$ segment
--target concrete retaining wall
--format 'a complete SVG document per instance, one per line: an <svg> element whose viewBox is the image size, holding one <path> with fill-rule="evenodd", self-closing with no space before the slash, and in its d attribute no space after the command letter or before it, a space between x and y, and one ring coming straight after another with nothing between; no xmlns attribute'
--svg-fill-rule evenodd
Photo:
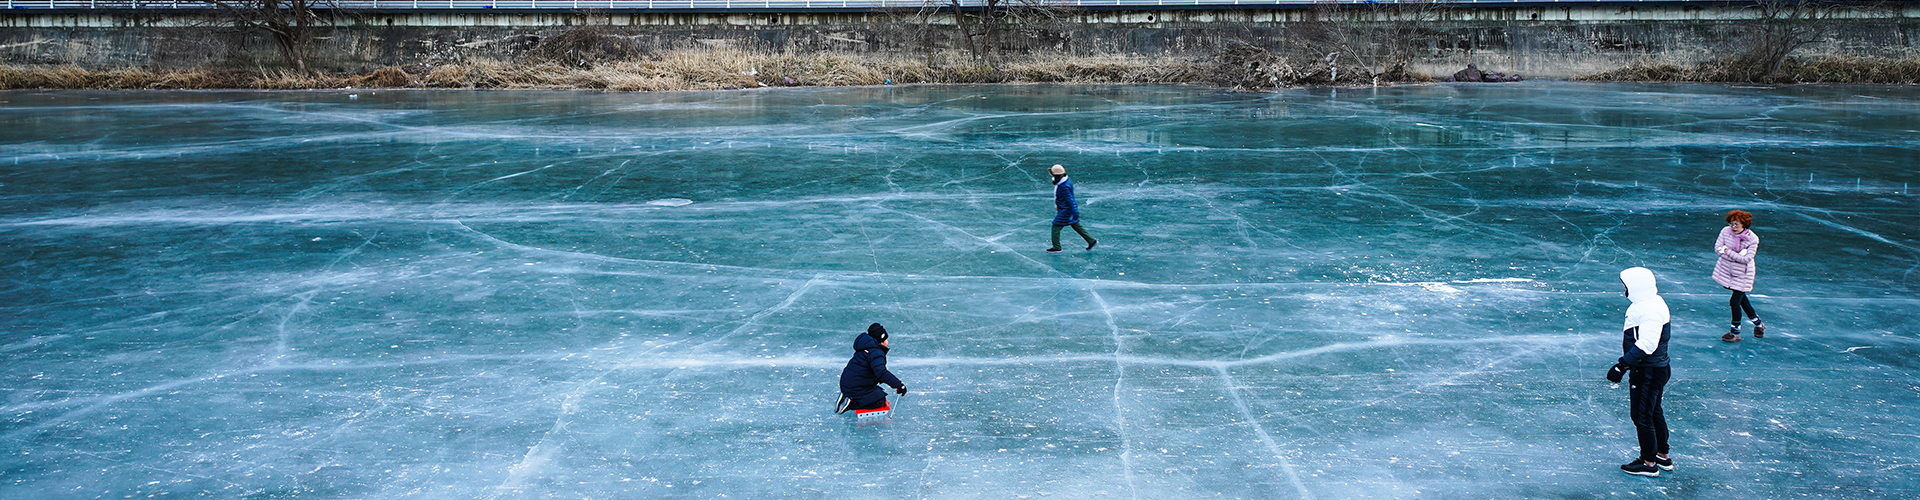
<svg viewBox="0 0 1920 500"><path fill-rule="evenodd" d="M313 66L354 72L385 66L483 59L513 61L544 39L589 23L632 41L646 53L680 48L723 46L766 51L827 51L876 54L917 54L930 50L956 50L962 45L949 19L934 19L933 37L910 41L896 20L881 13L437 13L369 12L338 20L339 26L320 31ZM1418 41L1427 48L1411 70L1444 75L1470 62L1494 70L1547 78L1563 78L1612 69L1634 60L1695 61L1712 56L1723 41L1752 26L1752 10L1735 8L1605 6L1601 7L1467 8L1447 9L1441 20L1422 23L1431 30ZM139 16L98 12L34 13L0 12L0 64L68 64L86 67L219 67L245 69L280 66L273 44L257 34L220 25L219 20L186 16ZM1270 41L1311 14L1310 9L1244 10L1081 11L1065 30L1038 33L1011 45L1014 52L1085 55L1114 54L1196 57L1213 52L1224 40ZM1851 15L1823 23L1824 38L1795 54L1839 54L1863 57L1914 57L1920 53L1920 4L1903 8Z"/></svg>

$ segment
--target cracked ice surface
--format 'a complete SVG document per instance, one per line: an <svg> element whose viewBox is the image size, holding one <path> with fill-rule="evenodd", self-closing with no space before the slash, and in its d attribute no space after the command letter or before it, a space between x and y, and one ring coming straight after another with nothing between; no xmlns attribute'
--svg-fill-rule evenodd
<svg viewBox="0 0 1920 500"><path fill-rule="evenodd" d="M1910 88L1661 86L1540 83L1239 94L1175 87L906 87L701 93L385 92L0 92L0 374L0 497L23 498L186 496L336 498L1496 498L1659 494L1697 498L1910 497L1920 491L1920 373L1916 369L1920 211L1909 185L1920 183L1920 93ZM1675 375L1666 401L1679 471L1651 481L1615 470L1636 452L1624 389L1605 383L1625 305L1615 273L1630 265L1653 268L1675 313ZM1753 210L1763 243L1756 306L1772 328L1768 338L1723 345L1727 294L1708 279L1721 212ZM896 333L891 366L912 388L889 423L861 426L829 411L853 335L877 320ZM1068 165L1099 248L1044 254L1052 205L1045 167Z"/></svg>

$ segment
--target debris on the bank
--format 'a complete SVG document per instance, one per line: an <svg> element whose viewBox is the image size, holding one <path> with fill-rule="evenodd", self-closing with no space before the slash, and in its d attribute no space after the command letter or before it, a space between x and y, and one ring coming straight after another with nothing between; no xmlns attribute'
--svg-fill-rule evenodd
<svg viewBox="0 0 1920 500"><path fill-rule="evenodd" d="M1524 80L1518 73L1510 75L1498 72L1483 72L1477 69L1474 64L1469 63L1466 68L1448 77L1445 81L1452 82L1516 82Z"/></svg>

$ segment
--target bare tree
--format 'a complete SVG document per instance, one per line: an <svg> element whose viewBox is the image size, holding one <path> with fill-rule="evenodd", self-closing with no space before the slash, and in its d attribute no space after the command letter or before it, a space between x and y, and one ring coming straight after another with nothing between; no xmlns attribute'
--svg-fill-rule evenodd
<svg viewBox="0 0 1920 500"><path fill-rule="evenodd" d="M321 11L326 8L328 15L337 7L333 0L203 0L217 7L236 26L258 30L267 33L274 42L285 62L297 72L308 73L307 59L314 39L314 32L323 25L330 24Z"/></svg>
<svg viewBox="0 0 1920 500"><path fill-rule="evenodd" d="M897 38L907 47L923 51L930 57L934 49L946 46L961 47L976 60L991 68L1000 54L1020 49L1031 48L1031 42L1047 36L1067 32L1076 9L1062 0L907 0L909 6L882 9L875 14L875 31L889 38ZM951 29L943 27L950 21Z"/></svg>
<svg viewBox="0 0 1920 500"><path fill-rule="evenodd" d="M1303 20L1271 31L1243 25L1236 37L1229 37L1217 53L1208 79L1220 86L1248 90L1264 89L1296 84L1372 83L1425 79L1405 69L1425 42L1441 33L1434 26L1446 16L1449 8L1438 0L1393 0L1361 5L1341 4L1324 0L1303 13Z"/></svg>
<svg viewBox="0 0 1920 500"><path fill-rule="evenodd" d="M1898 11L1909 5L1899 1L1745 0L1732 3L1754 14L1750 20L1731 21L1724 26L1708 48L1725 55L1696 63L1688 67L1656 62L1638 63L1587 77L1592 80L1685 81L1782 83L1795 81L1803 75L1794 74L1788 59L1799 48L1825 40L1846 18L1869 19L1899 18ZM1866 80L1856 80L1857 76L1843 77L1839 81L1909 81L1896 76L1870 77ZM1866 72L1884 68L1868 62Z"/></svg>
<svg viewBox="0 0 1920 500"><path fill-rule="evenodd" d="M550 62L577 69L589 69L604 64L627 60L646 55L644 51L630 39L624 37L613 27L612 16L598 9L586 9L578 12L584 22L579 26L542 39L526 54L530 60Z"/></svg>
<svg viewBox="0 0 1920 500"><path fill-rule="evenodd" d="M1209 83L1237 91L1253 91L1276 88L1291 84L1298 80L1299 71L1283 58L1273 54L1270 50L1241 39L1227 39L1213 57L1213 64L1204 77Z"/></svg>
<svg viewBox="0 0 1920 500"><path fill-rule="evenodd" d="M1061 32L1068 24L1075 9L1061 0L979 0L974 6L964 6L960 0L945 0L954 17L956 25L969 51L979 60L991 66L995 56L1016 39L1023 39L1050 32ZM940 0L929 0L929 4Z"/></svg>
<svg viewBox="0 0 1920 500"><path fill-rule="evenodd" d="M907 0L912 3L888 4L872 14L872 30L882 44L910 51L919 51L926 59L927 64L932 65L935 51L940 45L939 41L947 31L935 25L942 5L933 0Z"/></svg>
<svg viewBox="0 0 1920 500"><path fill-rule="evenodd" d="M1719 61L1718 80L1758 82L1772 79L1789 55L1798 48L1819 41L1826 36L1827 25L1836 15L1851 10L1852 6L1816 0L1755 0L1747 8L1755 11L1755 22L1739 26L1741 33L1731 39L1733 56Z"/></svg>
<svg viewBox="0 0 1920 500"><path fill-rule="evenodd" d="M1323 79L1328 82L1351 81L1383 81L1403 80L1409 76L1405 68L1422 42L1438 33L1433 26L1444 18L1448 7L1438 0L1395 0L1356 5L1335 3L1329 0L1321 0L1306 14L1306 19L1284 33L1287 57L1296 67L1313 69L1301 77L1308 80Z"/></svg>

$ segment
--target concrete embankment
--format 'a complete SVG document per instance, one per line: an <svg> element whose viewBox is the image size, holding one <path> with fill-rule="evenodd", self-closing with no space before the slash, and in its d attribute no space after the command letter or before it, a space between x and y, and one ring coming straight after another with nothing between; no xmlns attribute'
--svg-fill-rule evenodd
<svg viewBox="0 0 1920 500"><path fill-rule="evenodd" d="M968 41L949 15L914 20L897 12L644 13L640 12L447 12L365 11L334 18L335 25L317 31L310 60L314 68L358 73L384 67L468 61L515 61L546 40L587 24L625 40L642 55L704 47L771 53L835 53L925 58L967 53ZM1487 8L1466 6L1423 12L1413 21L1382 14L1376 22L1416 23L1419 29L1407 31L1417 47L1407 69L1441 77L1467 64L1540 78L1572 78L1645 62L1688 64L1724 55L1727 41L1754 27L1756 11L1738 6L1616 5ZM259 33L221 26L218 20L190 16L98 11L0 12L0 65L69 65L84 68L137 67L155 69L210 68L249 70L280 66L276 45ZM1316 9L1140 10L1071 11L1058 29L1036 30L1004 39L996 48L1007 55L1207 57L1231 41L1268 42L1317 19ZM1920 5L1905 1L1894 7L1856 11L1816 21L1818 40L1797 49L1796 56L1908 59L1920 56Z"/></svg>

